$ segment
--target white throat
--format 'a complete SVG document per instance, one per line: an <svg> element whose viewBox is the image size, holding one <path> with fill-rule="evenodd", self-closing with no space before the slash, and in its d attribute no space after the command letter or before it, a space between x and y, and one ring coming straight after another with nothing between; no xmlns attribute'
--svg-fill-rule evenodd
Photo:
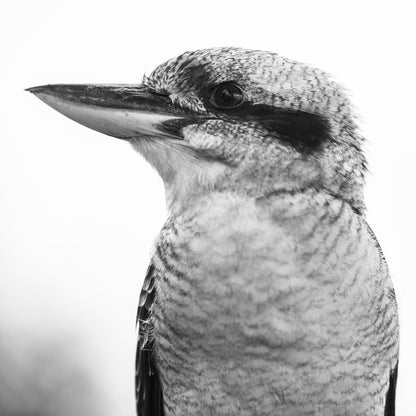
<svg viewBox="0 0 416 416"><path fill-rule="evenodd" d="M157 171L163 180L165 188L167 207L170 213L176 214L185 209L195 196L200 195L212 188L220 176L224 174L228 167L222 163L201 157L191 147L179 141L154 137L141 137L131 142L133 148L141 154Z"/></svg>

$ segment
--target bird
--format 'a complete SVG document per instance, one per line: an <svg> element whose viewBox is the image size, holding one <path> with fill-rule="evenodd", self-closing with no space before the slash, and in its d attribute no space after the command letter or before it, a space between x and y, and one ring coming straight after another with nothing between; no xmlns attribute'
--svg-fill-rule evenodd
<svg viewBox="0 0 416 416"><path fill-rule="evenodd" d="M136 404L138 416L182 415L301 416L394 416L399 348L399 327L397 303L387 263L373 231L367 223L364 190L367 164L363 148L365 143L347 92L324 71L273 52L233 47L217 47L186 52L159 65L139 84L60 84L35 87L28 90L60 113L90 128L130 143L155 169L164 181L168 216L156 242L140 295L137 318L139 333L136 361Z"/></svg>

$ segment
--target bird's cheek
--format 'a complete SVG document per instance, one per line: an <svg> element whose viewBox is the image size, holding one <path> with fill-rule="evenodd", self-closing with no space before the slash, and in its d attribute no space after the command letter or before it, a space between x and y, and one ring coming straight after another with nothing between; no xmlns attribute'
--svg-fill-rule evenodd
<svg viewBox="0 0 416 416"><path fill-rule="evenodd" d="M191 125L184 128L183 131L183 135L184 139L192 148L202 150L210 150L214 151L217 149L222 149L224 140L221 135L216 135L207 130L200 126Z"/></svg>

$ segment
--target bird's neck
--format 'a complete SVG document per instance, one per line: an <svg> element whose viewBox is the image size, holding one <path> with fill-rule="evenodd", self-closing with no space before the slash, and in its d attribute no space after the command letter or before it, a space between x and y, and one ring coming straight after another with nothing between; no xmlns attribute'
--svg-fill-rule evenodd
<svg viewBox="0 0 416 416"><path fill-rule="evenodd" d="M297 194L311 191L324 194L347 203L356 213L361 214L365 213L365 208L362 199L362 184L355 185L350 183L349 188L329 178L325 178L320 167L313 164L300 162L293 164L286 170L281 167L277 170L272 167L268 170L263 166L256 166L240 168L230 168L218 162L201 161L187 170L178 171L171 181L165 181L166 197L168 210L173 215L179 215L195 205L196 206L211 195L214 200L220 194L229 194L255 201L260 200L266 201L271 197Z"/></svg>
<svg viewBox="0 0 416 416"><path fill-rule="evenodd" d="M347 172L342 171L346 166L338 166L339 175L325 175L326 170L316 158L293 157L288 157L285 153L274 155L272 163L267 162L259 155L249 162L245 161L236 166L230 166L223 162L214 158L206 158L194 150L180 143L167 143L165 139L143 138L138 141L132 143L135 149L141 153L159 173L165 185L167 207L172 216L179 215L206 196L214 192L228 193L251 198L265 198L275 193L293 193L302 190L312 189L319 190L344 200L359 211L363 211L362 194L362 180L356 180Z"/></svg>
<svg viewBox="0 0 416 416"><path fill-rule="evenodd" d="M291 195L301 192L319 190L320 186L316 173L312 170L302 179L288 175L269 175L255 169L251 170L246 168L240 172L236 168L230 169L218 162L200 162L177 172L174 176L164 181L165 186L167 207L171 216L175 217L206 205L207 201L218 201L225 197L231 196L236 199L242 198L246 201L266 201L277 196Z"/></svg>

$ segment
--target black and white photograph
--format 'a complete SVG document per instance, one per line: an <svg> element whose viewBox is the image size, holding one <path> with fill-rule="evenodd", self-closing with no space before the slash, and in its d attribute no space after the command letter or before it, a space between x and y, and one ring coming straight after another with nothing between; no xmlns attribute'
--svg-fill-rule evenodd
<svg viewBox="0 0 416 416"><path fill-rule="evenodd" d="M415 416L414 384L416 371L415 188L416 7L411 0L357 1L224 1L58 0L20 1L4 0L0 6L2 38L0 168L0 416Z"/></svg>

